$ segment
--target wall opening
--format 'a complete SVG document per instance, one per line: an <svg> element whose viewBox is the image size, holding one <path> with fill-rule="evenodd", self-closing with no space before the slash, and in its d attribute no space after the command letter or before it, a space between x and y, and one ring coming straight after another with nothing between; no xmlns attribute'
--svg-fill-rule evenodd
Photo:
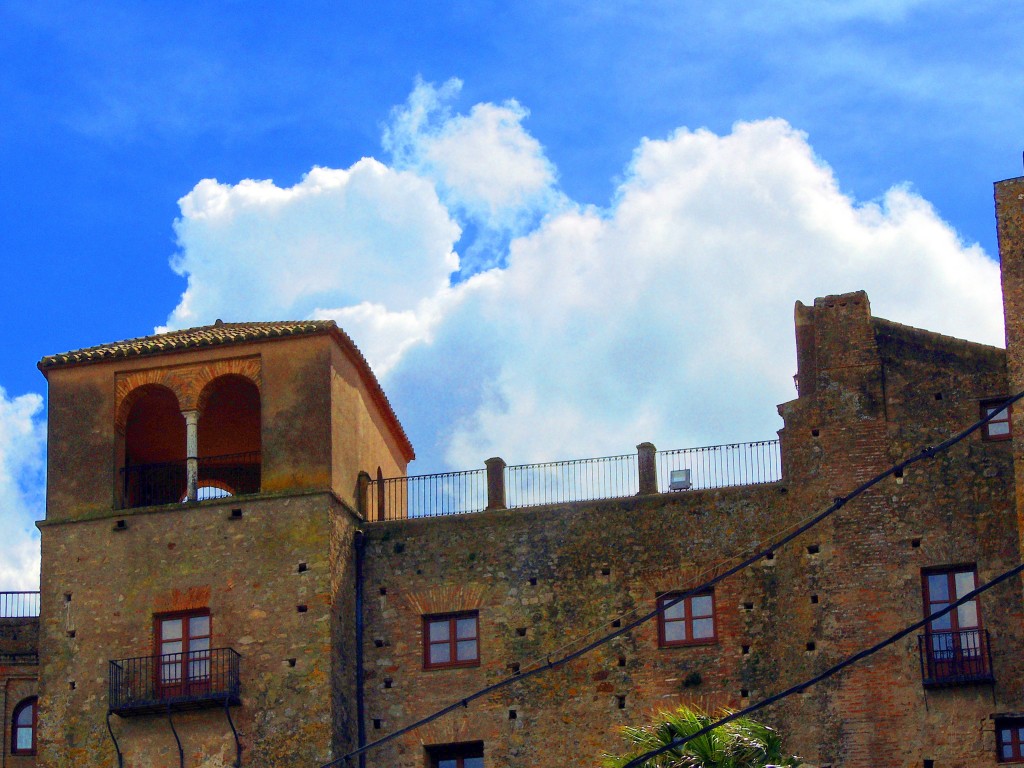
<svg viewBox="0 0 1024 768"><path fill-rule="evenodd" d="M242 376L230 374L215 379L205 388L199 399L200 413L198 428L198 500L259 492L261 473L261 405L259 390L253 382Z"/></svg>
<svg viewBox="0 0 1024 768"><path fill-rule="evenodd" d="M165 387L157 385L148 385L138 389L126 420L124 438L124 459L120 478L120 489L124 507L133 507L176 502L183 497L186 487L186 427L177 398L174 393Z"/></svg>

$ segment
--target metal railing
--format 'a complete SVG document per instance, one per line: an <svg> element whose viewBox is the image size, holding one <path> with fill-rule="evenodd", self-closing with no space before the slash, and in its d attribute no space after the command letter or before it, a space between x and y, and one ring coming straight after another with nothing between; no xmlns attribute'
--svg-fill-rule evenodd
<svg viewBox="0 0 1024 768"><path fill-rule="evenodd" d="M638 446L638 453L607 457L506 466L500 458L487 460L488 469L372 480L364 474L361 482L360 509L369 521L466 514L490 509L519 508L542 505L616 498L686 489L701 490L776 482L782 475L780 443L774 440L658 452L649 442ZM687 472L685 482L672 483L672 472L679 470Z"/></svg>
<svg viewBox="0 0 1024 768"><path fill-rule="evenodd" d="M5 652L0 652L0 665L38 665L38 652L15 652L11 653Z"/></svg>
<svg viewBox="0 0 1024 768"><path fill-rule="evenodd" d="M120 469L123 495L123 508L129 508L174 503L180 502L184 498L186 489L186 460L140 465L130 465Z"/></svg>
<svg viewBox="0 0 1024 768"><path fill-rule="evenodd" d="M625 497L637 494L639 489L638 462L636 453L617 456L510 466L505 468L505 485L508 509L557 503Z"/></svg>
<svg viewBox="0 0 1024 768"><path fill-rule="evenodd" d="M367 499L366 512L370 520L386 520L464 514L482 511L487 505L486 471L481 469L437 474L371 480L367 487Z"/></svg>
<svg viewBox="0 0 1024 768"><path fill-rule="evenodd" d="M922 681L925 686L939 686L994 681L988 631L979 629L948 631L930 631L918 636Z"/></svg>
<svg viewBox="0 0 1024 768"><path fill-rule="evenodd" d="M689 481L693 490L698 490L776 482L781 479L781 455L779 441L773 440L657 452L658 487L660 492L669 492L672 470L689 470Z"/></svg>
<svg viewBox="0 0 1024 768"><path fill-rule="evenodd" d="M181 459L176 461L142 465L130 465L120 469L123 497L123 508L129 508L182 502L186 495L187 473L187 460ZM199 500L231 495L259 493L261 480L261 453L257 451L219 456L198 458L198 472Z"/></svg>
<svg viewBox="0 0 1024 768"><path fill-rule="evenodd" d="M199 457L198 462L198 482L199 492L198 499L216 498L225 495L237 495L259 493L261 486L261 453L257 451L211 457Z"/></svg>
<svg viewBox="0 0 1024 768"><path fill-rule="evenodd" d="M0 593L0 618L35 618L39 616L40 591L5 591Z"/></svg>
<svg viewBox="0 0 1024 768"><path fill-rule="evenodd" d="M161 712L240 704L240 655L231 648L216 649L114 660L109 662L109 692L108 705L111 712L124 716L154 712Z"/></svg>

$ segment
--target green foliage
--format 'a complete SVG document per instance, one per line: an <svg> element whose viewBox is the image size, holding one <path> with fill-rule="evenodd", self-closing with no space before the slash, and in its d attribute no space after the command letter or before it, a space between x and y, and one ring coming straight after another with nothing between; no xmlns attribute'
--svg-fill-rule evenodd
<svg viewBox="0 0 1024 768"><path fill-rule="evenodd" d="M679 747L675 747L642 763L642 768L746 768L795 767L801 764L797 757L784 755L780 736L773 729L748 717L741 717L696 738ZM621 768L639 756L697 732L729 713L724 711L715 717L684 705L672 712L661 712L655 722L641 726L624 726L622 732L630 747L629 753L621 756L606 756L604 763L605 768Z"/></svg>

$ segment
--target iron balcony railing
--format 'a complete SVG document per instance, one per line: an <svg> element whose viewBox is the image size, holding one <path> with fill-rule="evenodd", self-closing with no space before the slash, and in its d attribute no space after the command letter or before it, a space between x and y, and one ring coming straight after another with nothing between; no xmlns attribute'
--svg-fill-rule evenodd
<svg viewBox="0 0 1024 768"><path fill-rule="evenodd" d="M114 660L109 662L109 710L122 716L240 704L240 655L231 648L216 649Z"/></svg>
<svg viewBox="0 0 1024 768"><path fill-rule="evenodd" d="M918 637L922 681L925 686L939 686L993 682L991 650L988 631L981 629L948 631L930 631Z"/></svg>
<svg viewBox="0 0 1024 768"><path fill-rule="evenodd" d="M415 476L373 479L365 475L360 487L360 508L367 520L374 521L463 514L491 510L626 497L675 490L699 490L777 482L782 477L780 441L774 440L657 452L652 444L640 444L637 454L508 466L499 458L488 460L488 469Z"/></svg>
<svg viewBox="0 0 1024 768"><path fill-rule="evenodd" d="M658 484L660 492L670 491L670 479L674 470L688 470L691 487L698 490L775 482L781 479L781 455L779 441L774 440L665 451L657 452Z"/></svg>
<svg viewBox="0 0 1024 768"><path fill-rule="evenodd" d="M367 487L367 514L371 520L383 520L402 519L409 517L428 517L471 513L483 510L487 504L486 470L473 470L405 477L387 478L370 482Z"/></svg>
<svg viewBox="0 0 1024 768"><path fill-rule="evenodd" d="M626 497L638 494L639 478L637 468L638 459L636 454L617 456L510 466L505 468L505 488L507 495L507 508L513 508L579 501Z"/></svg>
<svg viewBox="0 0 1024 768"><path fill-rule="evenodd" d="M199 457L198 462L198 500L221 497L227 495L237 495L259 493L261 486L261 452L250 452L211 457Z"/></svg>
<svg viewBox="0 0 1024 768"><path fill-rule="evenodd" d="M0 618L35 618L39 616L39 591L6 591L0 593Z"/></svg>
<svg viewBox="0 0 1024 768"><path fill-rule="evenodd" d="M122 482L123 508L129 508L183 502L186 496L187 476L187 463L185 459L175 461L142 465L129 465L120 470ZM198 501L232 495L259 493L261 481L261 453L257 451L219 456L198 458Z"/></svg>

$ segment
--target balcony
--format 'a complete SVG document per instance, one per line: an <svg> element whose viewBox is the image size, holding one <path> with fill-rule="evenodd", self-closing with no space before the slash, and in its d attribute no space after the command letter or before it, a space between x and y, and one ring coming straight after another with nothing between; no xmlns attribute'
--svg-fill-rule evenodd
<svg viewBox="0 0 1024 768"><path fill-rule="evenodd" d="M109 711L124 717L146 714L240 705L240 655L231 648L207 650L109 661Z"/></svg>
<svg viewBox="0 0 1024 768"><path fill-rule="evenodd" d="M931 631L918 636L919 651L923 684L927 687L935 687L982 683L993 683L991 652L987 630L979 629L948 631Z"/></svg>
<svg viewBox="0 0 1024 768"><path fill-rule="evenodd" d="M130 465L120 469L123 497L123 508L129 508L176 503L181 503L186 497L187 471L186 459L176 461L142 465ZM261 484L261 452L251 452L210 457L198 458L198 501L235 495L259 493Z"/></svg>

